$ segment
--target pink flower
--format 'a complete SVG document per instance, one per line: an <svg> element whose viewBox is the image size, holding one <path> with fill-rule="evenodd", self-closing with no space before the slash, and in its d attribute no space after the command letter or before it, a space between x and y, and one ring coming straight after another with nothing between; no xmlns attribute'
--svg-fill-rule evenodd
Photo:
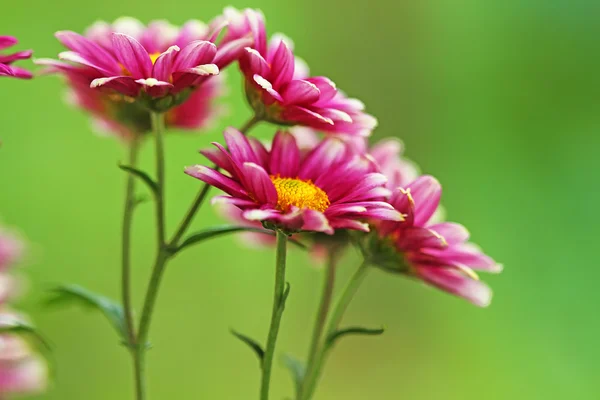
<svg viewBox="0 0 600 400"><path fill-rule="evenodd" d="M28 71L22 68L12 65L15 61L32 58L32 50L26 50L6 55L0 55L0 76L6 76L24 79L31 79L33 75ZM3 50L12 46L18 43L17 39L11 36L0 36L0 50Z"/></svg>
<svg viewBox="0 0 600 400"><path fill-rule="evenodd" d="M382 175L371 171L372 165L354 153L342 140L328 137L307 153L302 154L293 136L286 132L277 132L270 151L255 139L249 139L231 127L223 133L229 150L214 142L217 149L201 151L206 157L228 173L229 177L213 169L200 165L186 168L186 173L220 189L229 195L218 200L232 204L243 210L243 218L252 221L259 221L291 232L310 231L333 234L335 229L350 229L368 231L369 227L363 220L369 219L400 220L401 215L381 199L390 192L384 186L388 180Z"/></svg>
<svg viewBox="0 0 600 400"><path fill-rule="evenodd" d="M4 394L35 394L43 392L47 385L47 379L48 375L47 366L44 360L33 352L25 341L17 335L5 333L7 334L0 334L0 397L4 398ZM23 321L23 317L4 309L0 311L0 327L7 327L19 322Z"/></svg>
<svg viewBox="0 0 600 400"><path fill-rule="evenodd" d="M441 186L437 180L430 176L421 176L409 185L394 192L390 199L390 204L405 216L405 220L401 222L380 221L376 223L376 233L380 240L376 245L377 249L372 251L379 266L386 270L408 274L442 290L462 297L479 306L485 307L490 303L492 294L488 286L480 282L474 270L480 270L490 272L500 272L502 267L484 253L476 246L468 241L470 233L462 225L448 222L436 223L429 222L439 205L441 194Z"/></svg>
<svg viewBox="0 0 600 400"><path fill-rule="evenodd" d="M404 149L404 145L400 140L393 138L388 138L378 142L369 149L368 152L378 165L380 172L384 174L388 179L388 183L387 187L391 190L395 190L399 187L405 187L419 176L419 171L417 166L412 161L408 160L402 156Z"/></svg>
<svg viewBox="0 0 600 400"><path fill-rule="evenodd" d="M244 47L252 43L252 37L242 37L217 47L213 42L225 25L214 23L210 27L193 19L180 28L171 25L165 21L155 21L146 26L132 18L120 18L112 24L98 22L88 29L84 36L68 31L57 32L56 37L70 50L59 54L60 61L49 59L38 59L35 63L47 66L46 72L59 73L65 76L71 88L69 100L92 114L100 130L114 133L121 137L128 139L150 130L149 108L167 112L167 125L187 129L198 129L206 126L215 115L214 99L222 93L222 80L215 74L238 58Z"/></svg>
<svg viewBox="0 0 600 400"><path fill-rule="evenodd" d="M323 76L309 77L307 67L293 56L292 42L281 35L275 35L268 44L263 15L258 11L247 9L242 12L228 7L224 15L229 21L229 40L251 33L254 38L254 46L246 48L239 61L240 67L246 79L246 95L251 105L259 115L272 122L287 125L304 125L321 131L363 136L369 136L377 124L376 118L364 112L364 104L358 100L346 97L331 80Z"/></svg>

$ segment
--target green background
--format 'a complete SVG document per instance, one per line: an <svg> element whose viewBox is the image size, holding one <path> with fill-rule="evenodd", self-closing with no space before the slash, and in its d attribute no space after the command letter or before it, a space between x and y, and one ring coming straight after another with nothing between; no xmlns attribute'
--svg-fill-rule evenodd
<svg viewBox="0 0 600 400"><path fill-rule="evenodd" d="M373 271L347 313L346 324L387 325L384 337L348 339L336 348L315 399L461 399L599 399L599 267L596 260L599 219L600 79L598 4L584 0L522 1L442 0L345 2L341 0L257 1L233 5L260 7L266 15L270 34L281 30L294 39L297 53L309 62L314 74L327 74L350 95L361 98L381 123L374 138L393 135L405 140L408 156L442 181L449 218L469 226L474 240L506 267L500 276L482 276L495 290L491 307L485 310L402 278ZM118 298L120 217L125 176L115 165L126 157L119 142L92 134L87 116L63 103L64 86L59 78L43 77L31 82L0 80L0 213L4 222L22 230L31 242L26 272L33 286L22 304L54 344L58 379L43 400L132 399L129 357L101 316L74 308L50 312L39 305L46 289L56 283L73 282ZM151 399L257 399L259 371L255 357L227 332L231 326L263 341L270 316L273 274L273 251L245 249L232 237L201 245L175 259L166 274L151 334L154 347L148 358ZM111 20L128 14L146 21L162 17L178 24L191 17L208 20L227 4L217 2L114 0L91 2L33 0L5 7L0 15L0 32L20 37L20 48L34 48L38 57L53 57L62 50L52 33L66 29L81 31L97 19ZM204 161L195 151L218 139L225 125L239 126L251 113L243 101L239 76L235 66L228 70L230 115L204 135L173 135L168 138L168 225L172 231L200 184L182 173L183 166ZM301 251L294 251L288 268L292 289L277 350L302 356L306 353L322 274ZM137 305L153 258L152 208L150 203L139 208L135 228L135 285ZM274 373L273 400L292 395L292 383L280 363ZM207 206L194 223L196 229L219 221ZM353 253L344 260L339 279L346 278L359 260ZM151 147L144 146L144 167L151 167ZM274 130L262 125L256 132L266 138Z"/></svg>

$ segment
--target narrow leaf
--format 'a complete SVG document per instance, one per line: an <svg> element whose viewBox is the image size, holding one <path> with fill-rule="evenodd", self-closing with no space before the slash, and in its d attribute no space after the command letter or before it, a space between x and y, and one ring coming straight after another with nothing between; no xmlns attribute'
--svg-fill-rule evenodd
<svg viewBox="0 0 600 400"><path fill-rule="evenodd" d="M338 340L345 336L350 335L365 335L374 336L383 334L385 330L383 327L374 329L370 328L358 327L350 327L338 330L329 336L326 342L326 347L329 348L333 346Z"/></svg>
<svg viewBox="0 0 600 400"><path fill-rule="evenodd" d="M289 354L285 354L283 357L283 361L285 366L290 372L295 385L296 395L297 397L300 393L306 372L306 367L304 363Z"/></svg>
<svg viewBox="0 0 600 400"><path fill-rule="evenodd" d="M155 196L158 192L158 184L145 172L130 166L123 165L119 165L119 168L129 173L143 181L149 188Z"/></svg>
<svg viewBox="0 0 600 400"><path fill-rule="evenodd" d="M261 345L253 339L236 331L232 329L229 331L237 338L246 344L255 352L258 357L261 364L264 357L264 351Z"/></svg>
<svg viewBox="0 0 600 400"><path fill-rule="evenodd" d="M47 300L47 305L56 305L70 303L76 303L88 308L95 309L101 312L105 316L124 342L127 342L127 337L124 313L121 305L106 297L94 293L78 285L64 285L51 290L54 296Z"/></svg>

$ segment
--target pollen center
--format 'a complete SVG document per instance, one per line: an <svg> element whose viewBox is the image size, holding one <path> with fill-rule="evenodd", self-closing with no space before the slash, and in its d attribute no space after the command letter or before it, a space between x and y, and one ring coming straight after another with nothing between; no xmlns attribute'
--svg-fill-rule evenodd
<svg viewBox="0 0 600 400"><path fill-rule="evenodd" d="M310 209L323 212L329 207L330 201L325 191L318 187L310 180L303 180L296 178L284 178L277 175L270 177L276 189L278 197L277 208L282 211L287 211L292 205L301 209Z"/></svg>
<svg viewBox="0 0 600 400"><path fill-rule="evenodd" d="M155 64L157 59L158 59L161 54L162 53L156 52L154 53L150 53L149 56L152 62L152 64Z"/></svg>

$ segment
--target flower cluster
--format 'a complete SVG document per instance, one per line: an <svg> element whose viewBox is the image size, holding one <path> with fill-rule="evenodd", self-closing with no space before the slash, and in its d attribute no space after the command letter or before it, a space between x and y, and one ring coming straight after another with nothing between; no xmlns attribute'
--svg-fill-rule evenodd
<svg viewBox="0 0 600 400"><path fill-rule="evenodd" d="M44 360L32 351L28 344L21 337L14 333L1 333L0 338L0 397L4 398L4 394L27 393L38 393L45 389L47 377L47 367ZM19 260L23 251L23 243L14 235L0 227L0 329L9 328L16 325L22 324L27 321L24 316L10 309L7 304L18 292L18 281L8 272Z"/></svg>
<svg viewBox="0 0 600 400"><path fill-rule="evenodd" d="M22 68L12 65L15 61L27 59L31 58L32 54L32 50L27 50L5 55L0 55L0 76L4 76L25 79L33 78L31 72ZM18 44L18 40L12 36L0 36L0 51Z"/></svg>

